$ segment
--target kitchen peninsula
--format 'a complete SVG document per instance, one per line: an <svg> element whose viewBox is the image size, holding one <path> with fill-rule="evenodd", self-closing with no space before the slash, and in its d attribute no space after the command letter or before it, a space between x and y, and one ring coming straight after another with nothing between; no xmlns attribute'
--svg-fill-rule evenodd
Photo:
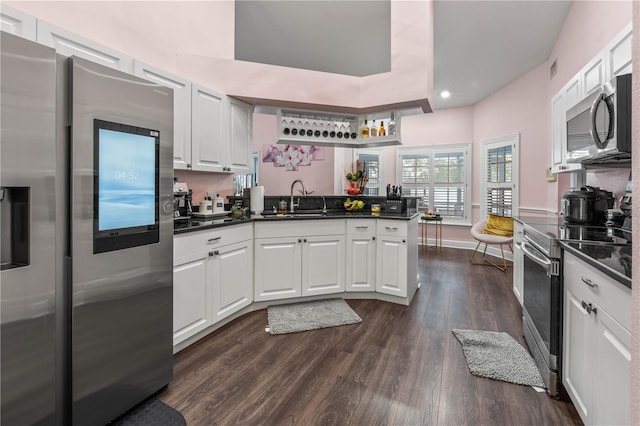
<svg viewBox="0 0 640 426"><path fill-rule="evenodd" d="M350 212L337 208L344 196L326 197L328 208L326 213L314 208L323 197L300 197L308 208L298 210L295 214L254 216L241 219L224 218L207 221L192 221L174 230L174 353L179 351L227 323L247 313L265 308L269 305L330 297L373 299L409 305L419 285L417 267L418 247L417 243L419 213L414 200L409 199L407 211L400 213L371 213L369 205L382 197L368 197L363 212Z"/></svg>

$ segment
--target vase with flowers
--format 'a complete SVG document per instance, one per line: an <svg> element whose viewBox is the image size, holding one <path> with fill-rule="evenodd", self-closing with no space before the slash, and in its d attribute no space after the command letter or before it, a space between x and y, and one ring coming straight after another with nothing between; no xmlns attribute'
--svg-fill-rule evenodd
<svg viewBox="0 0 640 426"><path fill-rule="evenodd" d="M366 162L358 160L355 161L345 173L348 185L346 193L350 195L359 195L363 193L367 183L368 183L368 176L366 166Z"/></svg>

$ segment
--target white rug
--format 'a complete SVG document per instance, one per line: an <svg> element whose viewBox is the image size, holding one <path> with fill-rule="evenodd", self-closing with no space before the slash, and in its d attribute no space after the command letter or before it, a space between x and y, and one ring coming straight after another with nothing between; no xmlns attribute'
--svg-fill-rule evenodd
<svg viewBox="0 0 640 426"><path fill-rule="evenodd" d="M268 315L268 325L267 330L271 335L284 334L317 329L357 323L363 322L362 320L343 299L328 299L290 304L269 306L267 309Z"/></svg>
<svg viewBox="0 0 640 426"><path fill-rule="evenodd" d="M503 332L497 332L453 329L452 332L461 344L470 372L475 375L513 383L546 388L535 362L527 350L508 334Z"/></svg>

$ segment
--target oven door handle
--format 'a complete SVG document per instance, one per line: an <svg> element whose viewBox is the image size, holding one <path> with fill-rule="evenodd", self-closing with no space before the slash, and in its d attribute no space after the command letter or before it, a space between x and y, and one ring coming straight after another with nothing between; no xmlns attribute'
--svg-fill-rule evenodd
<svg viewBox="0 0 640 426"><path fill-rule="evenodd" d="M539 265L543 267L548 274L551 270L551 264L552 264L551 260L542 255L543 256L537 255L535 248L533 248L536 252L529 249L531 245L524 241L522 243L522 249L525 255L526 255L535 262Z"/></svg>

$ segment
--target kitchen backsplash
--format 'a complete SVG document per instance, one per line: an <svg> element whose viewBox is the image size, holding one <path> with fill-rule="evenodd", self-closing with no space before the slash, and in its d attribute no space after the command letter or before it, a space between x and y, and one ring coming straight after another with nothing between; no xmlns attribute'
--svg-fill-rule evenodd
<svg viewBox="0 0 640 426"><path fill-rule="evenodd" d="M618 204L620 199L625 193L627 182L629 178L630 169L626 168L620 169L603 169L591 171L588 171L586 177L586 181L588 185L600 188L612 192L616 200L615 204L615 208L618 208Z"/></svg>
<svg viewBox="0 0 640 426"><path fill-rule="evenodd" d="M233 174L222 174L206 172L202 172L183 170L174 170L174 175L179 181L187 183L189 189L193 190L193 202L195 206L206 197L208 192L214 192L220 194L221 197L225 198L235 193L233 181Z"/></svg>

